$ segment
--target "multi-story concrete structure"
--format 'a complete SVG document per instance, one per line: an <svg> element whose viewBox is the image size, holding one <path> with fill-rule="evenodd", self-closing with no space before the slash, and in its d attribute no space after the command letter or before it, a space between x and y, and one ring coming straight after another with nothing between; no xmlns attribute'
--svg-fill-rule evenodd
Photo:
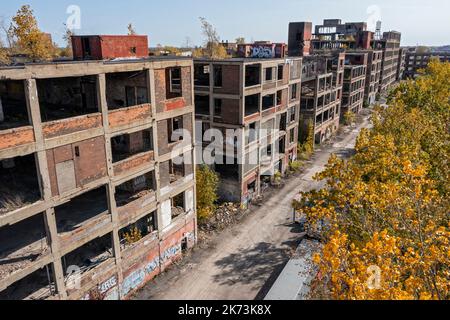
<svg viewBox="0 0 450 320"><path fill-rule="evenodd" d="M345 54L336 52L336 53L325 55L313 55L304 57L302 79L300 122L300 141L304 141L307 137L309 124L312 123L314 126L315 143L319 144L331 137L332 134L338 130L340 121L342 92L344 80Z"/></svg>
<svg viewBox="0 0 450 320"><path fill-rule="evenodd" d="M394 31L385 33L381 39L375 39L375 33L367 30L367 24L363 22L342 23L340 19L326 19L323 24L315 27L315 32L312 34L312 24L307 22L291 23L289 31L289 53L293 55L318 54L327 53L335 51L340 52L359 53L364 51L368 54L366 87L365 90L366 103L373 103L377 93L385 92L389 86L393 84L397 77L397 73L401 71L399 61L402 56L400 53L400 46L401 34ZM379 72L378 66L380 62L380 51L382 67ZM378 78L379 85L374 84L374 79Z"/></svg>
<svg viewBox="0 0 450 320"><path fill-rule="evenodd" d="M234 58L223 60L196 59L194 65L196 118L204 134L209 129L216 129L226 135L226 130L239 130L242 134L225 138L224 147L216 151L214 169L221 176L219 192L222 200L227 201L239 202L245 205L260 194L266 182L272 178L275 172L284 173L290 161L296 160L297 150L302 58L278 59ZM228 154L229 162L221 164ZM226 152L231 149L231 154Z"/></svg>
<svg viewBox="0 0 450 320"><path fill-rule="evenodd" d="M400 48L399 53L399 61L397 69L397 75L396 79L397 81L401 81L404 77L406 68L406 49L404 48Z"/></svg>
<svg viewBox="0 0 450 320"><path fill-rule="evenodd" d="M374 39L372 42L372 48L375 50L382 50L383 54L383 58L381 76L379 89L380 93L385 93L397 80L397 75L399 64L400 51L401 33L394 31L390 31L388 32L384 32L381 39Z"/></svg>
<svg viewBox="0 0 450 320"><path fill-rule="evenodd" d="M0 69L1 116L0 121L0 279L0 299L125 299L168 266L196 241L195 186L193 140L187 134L180 138L172 133L181 128L192 134L194 129L193 84L193 64L191 59L170 58L162 59L145 58L136 60L90 61L33 64Z"/></svg>
<svg viewBox="0 0 450 320"><path fill-rule="evenodd" d="M347 52L345 56L344 77L342 95L341 116L350 111L357 114L361 111L364 105L364 101L366 84L368 53L351 53Z"/></svg>
<svg viewBox="0 0 450 320"><path fill-rule="evenodd" d="M366 78L365 87L364 100L368 105L373 104L376 102L380 84L382 64L382 58L383 54L381 50L366 50L362 51L354 51L354 53L367 53L367 61Z"/></svg>
<svg viewBox="0 0 450 320"><path fill-rule="evenodd" d="M404 54L406 55L405 60L405 70L403 78L413 78L417 76L420 69L425 69L432 58L433 59L437 59L442 62L450 62L450 52L444 51L438 51L418 52L414 49L409 50Z"/></svg>

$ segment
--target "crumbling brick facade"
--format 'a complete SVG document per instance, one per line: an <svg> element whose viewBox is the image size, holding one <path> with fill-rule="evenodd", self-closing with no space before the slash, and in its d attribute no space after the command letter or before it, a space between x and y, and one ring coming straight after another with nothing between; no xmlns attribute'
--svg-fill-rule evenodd
<svg viewBox="0 0 450 320"><path fill-rule="evenodd" d="M162 271L196 243L195 178L193 159L194 110L192 77L193 63L191 59L176 58L152 59L148 58L134 61L90 61L62 63L32 64L16 68L0 69L0 93L3 116L0 120L0 231L0 298L5 299L125 299ZM192 137L184 136L182 140L171 140L175 123L188 131ZM141 237L130 240L129 236L136 228ZM185 159L181 165L174 165L172 160L178 157Z"/></svg>
<svg viewBox="0 0 450 320"><path fill-rule="evenodd" d="M302 58L282 59L233 58L233 59L218 60L198 59L194 61L195 96L197 131L203 131L197 138L202 138L197 143L206 147L212 142L205 141L204 133L209 129L217 130L224 135L224 146L215 154L216 164L212 166L220 176L219 193L221 200L240 203L244 206L259 196L278 171L284 175L291 161L296 159L297 153L301 76ZM237 137L226 137L227 130L243 133ZM232 149L230 163L226 161L227 151ZM265 132L275 132L266 136L261 135ZM220 164L219 158L224 164Z"/></svg>

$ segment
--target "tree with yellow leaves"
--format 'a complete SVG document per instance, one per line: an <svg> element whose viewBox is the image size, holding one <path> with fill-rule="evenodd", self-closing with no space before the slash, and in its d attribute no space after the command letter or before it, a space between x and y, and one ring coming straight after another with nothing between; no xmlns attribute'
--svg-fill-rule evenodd
<svg viewBox="0 0 450 320"><path fill-rule="evenodd" d="M219 176L211 169L206 165L202 165L197 168L196 176L197 192L197 206L198 218L201 220L207 219L213 212L215 208L215 204L218 199L217 191L219 183Z"/></svg>
<svg viewBox="0 0 450 320"><path fill-rule="evenodd" d="M4 47L2 40L0 38L0 65L6 65L10 63L9 55L8 53L8 49Z"/></svg>
<svg viewBox="0 0 450 320"><path fill-rule="evenodd" d="M33 11L29 5L23 5L12 19L10 30L14 38L19 51L20 52L27 55L31 60L36 61L49 60L54 53L55 49L50 38L39 29L36 18L35 17Z"/></svg>
<svg viewBox="0 0 450 320"><path fill-rule="evenodd" d="M317 180L326 180L327 188L304 193L301 200L294 202L294 208L307 216L308 226L312 234L319 235L324 244L323 251L315 258L320 270L314 297L338 299L450 299L450 226L448 188L448 166L450 133L449 129L450 63L432 62L420 79L402 84L391 94L388 109L377 108L373 116L373 130L362 130L356 145L356 155L347 162L332 156L325 171L316 176Z"/></svg>
<svg viewBox="0 0 450 320"><path fill-rule="evenodd" d="M197 58L201 57L213 59L224 59L229 57L225 48L220 42L220 38L216 30L212 24L208 22L204 17L200 17L202 32L205 37L205 43L204 48L202 48L193 52L193 57Z"/></svg>

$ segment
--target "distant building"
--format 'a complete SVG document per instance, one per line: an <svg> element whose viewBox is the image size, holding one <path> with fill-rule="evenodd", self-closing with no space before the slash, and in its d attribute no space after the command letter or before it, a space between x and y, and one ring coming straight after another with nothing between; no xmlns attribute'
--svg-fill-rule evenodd
<svg viewBox="0 0 450 320"><path fill-rule="evenodd" d="M426 68L431 59L437 59L442 62L450 62L450 51L439 51L417 52L414 48L410 48L405 54L405 70L403 78L413 78L417 76L419 70Z"/></svg>

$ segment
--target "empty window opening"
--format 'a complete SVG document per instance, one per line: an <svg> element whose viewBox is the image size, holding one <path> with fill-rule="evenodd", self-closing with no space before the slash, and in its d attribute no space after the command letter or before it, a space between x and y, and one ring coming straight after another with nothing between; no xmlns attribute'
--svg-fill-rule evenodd
<svg viewBox="0 0 450 320"><path fill-rule="evenodd" d="M183 156L180 156L175 159L169 161L169 166L170 182L173 183L185 177L185 166Z"/></svg>
<svg viewBox="0 0 450 320"><path fill-rule="evenodd" d="M156 211L150 214L127 226L119 231L120 242L121 246L121 250L125 250L130 247L135 243L139 241L144 238L150 234L154 233L157 229L156 218Z"/></svg>
<svg viewBox="0 0 450 320"><path fill-rule="evenodd" d="M245 116L249 116L260 112L260 95L258 94L254 94L256 95L250 95L245 97Z"/></svg>
<svg viewBox="0 0 450 320"><path fill-rule="evenodd" d="M215 168L214 169L219 175L221 180L225 179L229 179L238 180L239 178L239 168L238 161L239 160L235 159L233 164L227 164L226 160L223 160L222 164L215 164Z"/></svg>
<svg viewBox="0 0 450 320"><path fill-rule="evenodd" d="M282 131L286 131L287 125L287 115L288 114L284 113L282 114L281 114L279 122L279 130Z"/></svg>
<svg viewBox="0 0 450 320"><path fill-rule="evenodd" d="M284 154L286 150L286 141L284 137L279 140L279 154Z"/></svg>
<svg viewBox="0 0 450 320"><path fill-rule="evenodd" d="M106 74L106 96L108 108L109 110L113 110L121 108L128 107L150 103L147 74L149 72L145 71L131 72L122 72Z"/></svg>
<svg viewBox="0 0 450 320"><path fill-rule="evenodd" d="M196 64L194 67L194 80L195 86L202 86L209 87L210 83L210 68L208 64Z"/></svg>
<svg viewBox="0 0 450 320"><path fill-rule="evenodd" d="M222 115L222 99L214 99L214 116L217 117L221 117Z"/></svg>
<svg viewBox="0 0 450 320"><path fill-rule="evenodd" d="M280 65L278 66L278 70L277 79L279 80L283 80L284 76L284 65Z"/></svg>
<svg viewBox="0 0 450 320"><path fill-rule="evenodd" d="M82 41L83 57L84 59L88 59L92 57L92 55L90 43L90 37L82 37Z"/></svg>
<svg viewBox="0 0 450 320"><path fill-rule="evenodd" d="M172 220L184 214L185 214L185 193L183 192L173 198L172 199Z"/></svg>
<svg viewBox="0 0 450 320"><path fill-rule="evenodd" d="M23 81L0 81L0 131L30 125L25 94Z"/></svg>
<svg viewBox="0 0 450 320"><path fill-rule="evenodd" d="M291 85L291 100L296 100L298 97L298 84L295 84Z"/></svg>
<svg viewBox="0 0 450 320"><path fill-rule="evenodd" d="M27 267L43 256L49 253L49 249L43 215L42 213L12 225L7 225L0 228L0 280L7 278L10 275Z"/></svg>
<svg viewBox="0 0 450 320"><path fill-rule="evenodd" d="M112 243L112 237L110 233L100 238L95 239L81 247L62 257L62 262L65 279L65 281L70 283L72 278L75 274L70 274L70 266L76 266L80 268L80 272L79 275L83 275L84 273L88 272L96 267L112 258L113 258Z"/></svg>
<svg viewBox="0 0 450 320"><path fill-rule="evenodd" d="M155 184L155 178L153 171L132 179L116 187L115 192L115 199L117 207L121 207L133 202L140 198L154 194L156 189Z"/></svg>
<svg viewBox="0 0 450 320"><path fill-rule="evenodd" d="M195 110L197 115L209 115L210 113L210 99L209 95L195 95Z"/></svg>
<svg viewBox="0 0 450 320"><path fill-rule="evenodd" d="M290 123L295 122L296 118L296 107L291 107L289 110L289 119Z"/></svg>
<svg viewBox="0 0 450 320"><path fill-rule="evenodd" d="M27 206L40 200L41 196L40 188L38 178L35 155L31 154L23 157L18 157L0 160L0 188L0 216L7 213Z"/></svg>
<svg viewBox="0 0 450 320"><path fill-rule="evenodd" d="M179 117L173 118L168 120L167 122L168 126L168 142L169 144L178 142L183 140L183 117L181 116Z"/></svg>
<svg viewBox="0 0 450 320"><path fill-rule="evenodd" d="M109 210L106 189L104 186L85 193L72 199L68 202L55 208L55 213L58 233L61 235L65 235L81 228L96 219L109 214Z"/></svg>
<svg viewBox="0 0 450 320"><path fill-rule="evenodd" d="M276 99L277 103L277 106L280 106L283 102L282 95L283 97L282 92L282 90L278 90L280 91L277 91Z"/></svg>
<svg viewBox="0 0 450 320"><path fill-rule="evenodd" d="M263 96L263 103L262 107L263 111L275 107L275 94L273 94L269 95Z"/></svg>
<svg viewBox="0 0 450 320"><path fill-rule="evenodd" d="M97 98L96 76L85 76L83 77L73 77L49 79L38 79L37 84L41 116L43 122L59 120L99 112Z"/></svg>
<svg viewBox="0 0 450 320"><path fill-rule="evenodd" d="M261 65L257 64L253 64L255 65L249 65L245 66L245 86L248 87L255 86L261 84L260 74L261 72Z"/></svg>
<svg viewBox="0 0 450 320"><path fill-rule="evenodd" d="M0 293L0 300L14 301L21 300L45 300L54 296L57 294L52 264L49 264L13 284Z"/></svg>
<svg viewBox="0 0 450 320"><path fill-rule="evenodd" d="M126 159L138 154L148 152L153 150L153 134L152 129L145 130L129 134L126 134L114 137L111 140L111 146L113 159L113 163L115 163Z"/></svg>
<svg viewBox="0 0 450 320"><path fill-rule="evenodd" d="M265 71L265 81L268 82L273 81L274 79L274 68L270 67L271 68L267 68L263 71Z"/></svg>
<svg viewBox="0 0 450 320"><path fill-rule="evenodd" d="M173 67L171 68L167 68L166 71L166 77L167 81L166 86L166 99L170 99L177 98L182 96L182 89L181 68L179 67Z"/></svg>
<svg viewBox="0 0 450 320"><path fill-rule="evenodd" d="M249 125L246 134L246 143L247 145L257 140L259 135L257 130L257 122L255 122L250 124Z"/></svg>
<svg viewBox="0 0 450 320"><path fill-rule="evenodd" d="M223 83L223 77L222 66L214 66L214 87L218 87L218 88L222 87Z"/></svg>

